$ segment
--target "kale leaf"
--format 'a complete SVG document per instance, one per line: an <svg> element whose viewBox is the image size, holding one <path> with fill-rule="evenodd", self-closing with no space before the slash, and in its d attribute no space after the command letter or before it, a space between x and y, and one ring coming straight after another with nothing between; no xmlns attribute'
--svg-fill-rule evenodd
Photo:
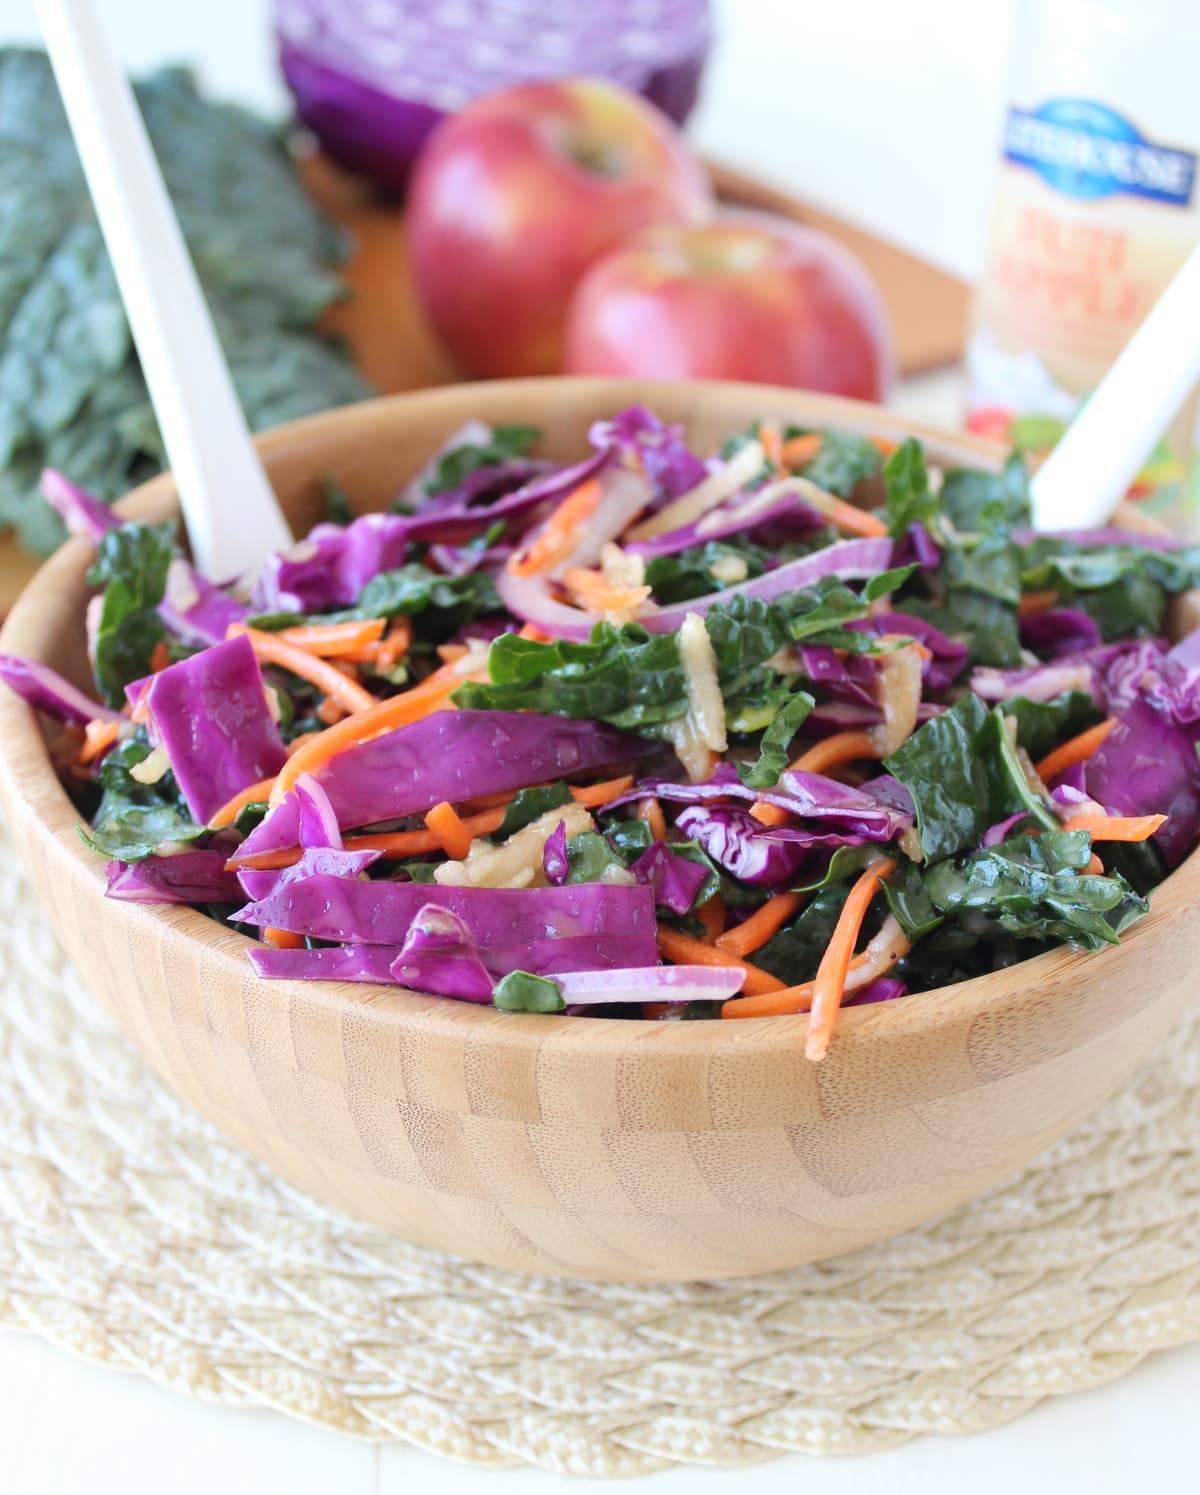
<svg viewBox="0 0 1200 1495"><path fill-rule="evenodd" d="M822 444L813 460L799 470L800 474L826 491L841 497L849 497L858 484L874 476L879 470L881 462L880 450L871 438L846 432L826 429L820 432ZM808 434L802 427L787 427L785 437Z"/></svg>
<svg viewBox="0 0 1200 1495"><path fill-rule="evenodd" d="M923 448L919 442L910 437L900 444L888 459L884 467L886 490L886 508L889 530L893 538L901 538L913 523L927 524L938 510L938 499L930 488Z"/></svg>
<svg viewBox="0 0 1200 1495"><path fill-rule="evenodd" d="M980 751L980 737L991 716L980 698L968 693L950 708L921 726L884 764L885 768L908 789L916 807L917 826L925 859L931 862L977 845L984 831L991 822L989 775Z"/></svg>
<svg viewBox="0 0 1200 1495"><path fill-rule="evenodd" d="M142 860L154 854L164 843L190 843L207 834L207 828L194 824L170 772L154 784L143 785L129 771L149 755L151 748L143 731L108 752L98 773L103 795L89 831L79 828L84 841L101 854L128 862Z"/></svg>
<svg viewBox="0 0 1200 1495"><path fill-rule="evenodd" d="M168 567L175 552L175 523L153 525L134 522L109 530L103 537L87 576L88 584L104 588L94 648L95 682L110 706L123 705L125 685L150 673L153 647L165 638L165 629L156 609L164 594Z"/></svg>
<svg viewBox="0 0 1200 1495"><path fill-rule="evenodd" d="M466 443L442 453L432 478L425 484L425 494L432 496L455 489L473 472L481 468L499 465L512 459L527 456L541 437L540 429L530 425L502 424L494 428L488 441L481 443Z"/></svg>

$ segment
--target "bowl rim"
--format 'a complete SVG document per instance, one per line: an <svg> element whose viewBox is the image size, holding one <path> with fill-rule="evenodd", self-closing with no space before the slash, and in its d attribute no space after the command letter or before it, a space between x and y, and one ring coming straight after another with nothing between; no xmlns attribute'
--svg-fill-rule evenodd
<svg viewBox="0 0 1200 1495"><path fill-rule="evenodd" d="M702 388L710 401L725 393L735 405L792 405L816 422L890 437L909 435L984 468L996 468L1007 453L1002 445L972 435L949 432L863 402L770 386L720 381L643 381L559 376L549 378L489 381L386 395L288 422L255 438L267 465L284 453L302 455L335 428L373 427L375 421L401 410L418 418L426 410L464 417L531 395L552 405L559 396L584 407L591 400L654 403L655 396ZM579 1017L502 1012L487 1004L457 1001L383 984L274 980L281 1002L300 1001L420 1023L424 1032L469 1040L474 1034L521 1047L553 1040L556 1050L578 1053L624 1048L635 1038L693 1058L734 1047L742 1054L801 1050L806 1013L752 1019L648 1023L640 1019ZM187 957L226 964L231 977L245 979L251 969L246 953L256 942L189 907L107 901L103 863L78 834L79 816L53 768L38 714L7 690L0 693L0 781L12 811L24 810L38 835L51 842L60 868L114 916L153 926L166 946ZM1156 887L1151 911L1113 949L1093 954L1060 947L998 971L887 1003L842 1011L834 1040L931 1033L1057 981L1085 975L1094 960L1127 952L1200 899L1200 851L1195 851ZM86 539L71 538L45 562L22 590L0 632L0 649L39 658L34 600L47 586L75 592L93 550ZM179 513L172 475L165 472L132 490L116 506L125 517L160 519ZM1139 528L1160 528L1137 513Z"/></svg>

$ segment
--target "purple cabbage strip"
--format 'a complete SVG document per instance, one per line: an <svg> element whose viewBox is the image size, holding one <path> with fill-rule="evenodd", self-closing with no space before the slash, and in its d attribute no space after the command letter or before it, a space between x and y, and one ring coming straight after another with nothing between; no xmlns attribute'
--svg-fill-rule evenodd
<svg viewBox="0 0 1200 1495"><path fill-rule="evenodd" d="M648 559L676 554L692 547L770 526L778 533L792 538L813 532L826 522L815 509L796 494L784 494L768 507L754 510L757 494L751 494L748 501L744 496L738 505L727 504L713 510L701 520L646 540L631 542L624 548L630 553L639 554ZM749 506L750 514L743 512Z"/></svg>
<svg viewBox="0 0 1200 1495"><path fill-rule="evenodd" d="M249 614L248 608L211 582L200 576L188 562L176 556L169 565L164 596L158 607L159 616L168 630L188 645L203 648L224 640L231 625L244 623Z"/></svg>
<svg viewBox="0 0 1200 1495"><path fill-rule="evenodd" d="M877 711L878 664L871 656L841 652L825 645L800 645L799 652L801 667L808 680L825 690L832 701L869 707Z"/></svg>
<svg viewBox="0 0 1200 1495"><path fill-rule="evenodd" d="M905 983L897 978L881 977L873 981L856 992L849 995L842 1002L843 1007L859 1007L896 999L908 995L908 989Z"/></svg>
<svg viewBox="0 0 1200 1495"><path fill-rule="evenodd" d="M456 803L485 794L505 792L623 763L652 751L654 745L600 723L521 712L456 710L433 713L419 721L348 749L319 767L316 776L334 808L340 827L350 829L424 812L441 801ZM246 839L239 856L296 846L298 827L295 805L286 797Z"/></svg>
<svg viewBox="0 0 1200 1495"><path fill-rule="evenodd" d="M966 645L951 638L931 624L920 618L904 613L883 613L848 625L858 630L877 634L894 634L911 636L929 648L932 657L922 662L922 684L925 691L939 691L947 689L961 674L967 660L968 650Z"/></svg>
<svg viewBox="0 0 1200 1495"><path fill-rule="evenodd" d="M708 871L702 864L680 855L661 842L655 842L630 865L630 870L639 882L650 887L654 893L656 905L682 916L689 912L697 894L708 876Z"/></svg>
<svg viewBox="0 0 1200 1495"><path fill-rule="evenodd" d="M913 815L886 804L865 791L816 774L799 771L784 771L777 785L767 789L753 789L742 784L733 764L721 763L710 780L698 784L646 778L611 803L609 810L650 797L688 804L713 803L728 798L772 804L802 818L819 819L837 823L839 830L873 841L887 841L902 833L912 823Z"/></svg>
<svg viewBox="0 0 1200 1495"><path fill-rule="evenodd" d="M915 522L909 525L904 535L897 541L892 566L916 565L920 569L936 569L940 563L942 552L923 523Z"/></svg>
<svg viewBox="0 0 1200 1495"><path fill-rule="evenodd" d="M106 504L77 485L56 469L47 468L42 471L39 485L42 496L60 517L71 535L84 538L96 546L108 530L119 527L122 521Z"/></svg>
<svg viewBox="0 0 1200 1495"><path fill-rule="evenodd" d="M231 798L254 782L276 775L287 757L277 726L268 711L260 666L248 639L242 634L157 672L144 696L151 740L164 748L190 813L198 823L204 823Z"/></svg>
<svg viewBox="0 0 1200 1495"><path fill-rule="evenodd" d="M491 1000L493 980L480 958L476 941L461 919L449 910L431 902L418 910L397 956L390 969L394 978L420 992L481 1003Z"/></svg>
<svg viewBox="0 0 1200 1495"><path fill-rule="evenodd" d="M453 912L477 942L482 961L494 975L520 968L540 973L557 959L557 969L586 969L608 965L653 965L658 961L654 899L649 887L587 884L535 889L495 889L348 880L318 875L295 881L234 914L235 921L275 927L338 943L397 944L405 937L419 911L430 904Z"/></svg>
<svg viewBox="0 0 1200 1495"><path fill-rule="evenodd" d="M589 432L589 443L606 455L614 453L636 462L655 491L655 509L693 489L708 476L708 466L687 447L681 426L666 424L645 405L632 405L610 419L594 422Z"/></svg>
<svg viewBox="0 0 1200 1495"><path fill-rule="evenodd" d="M311 774L302 774L297 780L293 790L297 803L298 843L303 850L327 848L342 851L343 841L336 814L325 790Z"/></svg>
<svg viewBox="0 0 1200 1495"><path fill-rule="evenodd" d="M732 806L691 805L681 811L675 823L680 833L697 842L711 859L736 878L751 885L776 884L794 879L816 849L863 844L865 838L851 833L822 834L797 827L767 827L756 820L747 810Z"/></svg>
<svg viewBox="0 0 1200 1495"><path fill-rule="evenodd" d="M1103 706L1109 715L1119 715L1144 693L1144 683L1148 677L1160 678L1164 668L1165 642L1155 639L1144 639L1104 645L1085 656L1098 672Z"/></svg>
<svg viewBox="0 0 1200 1495"><path fill-rule="evenodd" d="M128 864L113 860L105 867L108 882L106 896L115 900L142 903L177 903L182 904L239 903L243 895L237 877L225 869L228 851L215 849L187 850L171 856L156 856Z"/></svg>
<svg viewBox="0 0 1200 1495"><path fill-rule="evenodd" d="M567 837L565 821L560 820L545 842L543 848L543 871L550 886L562 886L566 881L569 870L566 848Z"/></svg>
<svg viewBox="0 0 1200 1495"><path fill-rule="evenodd" d="M239 869L236 875L245 896L254 901L262 900L292 883L314 876L328 876L354 880L380 859L379 851L367 850L350 852L334 847L314 847L304 851L296 863L281 869L258 870L246 868Z"/></svg>
<svg viewBox="0 0 1200 1495"><path fill-rule="evenodd" d="M1079 608L1061 608L1020 615L1018 621L1021 645L1050 660L1077 654L1100 645L1101 638L1098 626L1089 614Z"/></svg>
<svg viewBox="0 0 1200 1495"><path fill-rule="evenodd" d="M600 452L583 461L539 475L491 504L472 507L440 508L431 512L425 510L405 521L409 539L421 542L460 543L487 528L498 520L510 521L520 517L532 517L534 510L564 497L581 483L598 473L610 460L609 452Z"/></svg>
<svg viewBox="0 0 1200 1495"><path fill-rule="evenodd" d="M1198 733L1184 728L1147 699L1137 699L1128 706L1114 728L1086 763L1084 779L1086 793L1115 815L1127 816L1166 813L1169 818L1155 837L1169 868L1178 865L1200 834L1200 768L1196 748Z"/></svg>
<svg viewBox="0 0 1200 1495"><path fill-rule="evenodd" d="M279 949L257 946L248 951L249 959L257 974L264 979L307 980L326 980L388 984L397 984L390 968L398 953L395 946L360 945L314 949Z"/></svg>
<svg viewBox="0 0 1200 1495"><path fill-rule="evenodd" d="M1015 826L1021 822L1030 818L1030 812L1026 810L1021 810L1007 817L987 828L981 839L981 846L986 847L995 846L1007 839Z"/></svg>
<svg viewBox="0 0 1200 1495"><path fill-rule="evenodd" d="M12 655L0 654L0 679L34 709L62 722L83 725L94 719L122 721L121 714L93 700L47 665Z"/></svg>

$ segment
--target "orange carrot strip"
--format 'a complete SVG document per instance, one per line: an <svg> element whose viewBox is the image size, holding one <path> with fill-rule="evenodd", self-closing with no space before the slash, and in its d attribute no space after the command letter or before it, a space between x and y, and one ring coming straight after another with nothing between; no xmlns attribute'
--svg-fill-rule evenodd
<svg viewBox="0 0 1200 1495"><path fill-rule="evenodd" d="M1105 871L1103 863L1098 855L1093 852L1087 865L1084 870L1083 875L1088 875L1097 876L1104 875Z"/></svg>
<svg viewBox="0 0 1200 1495"><path fill-rule="evenodd" d="M1018 604L1018 613L1024 616L1047 610L1053 607L1059 599L1059 593L1054 590L1044 590L1025 593L1020 597Z"/></svg>
<svg viewBox="0 0 1200 1495"><path fill-rule="evenodd" d="M601 501L602 489L598 479L590 478L578 486L559 503L529 547L510 558L506 568L510 574L521 576L537 575L551 570L572 552L577 532Z"/></svg>
<svg viewBox="0 0 1200 1495"><path fill-rule="evenodd" d="M208 827L215 830L232 824L244 808L251 804L267 801L274 783L274 778L268 778L253 784L238 792L216 811L208 823Z"/></svg>
<svg viewBox="0 0 1200 1495"><path fill-rule="evenodd" d="M289 757L293 755L297 752L305 745L312 740L322 735L320 732L313 731L305 733L299 735L286 745L286 751Z"/></svg>
<svg viewBox="0 0 1200 1495"><path fill-rule="evenodd" d="M288 931L266 925L261 932L261 942L271 948L280 949L299 949L305 947L305 940L304 936Z"/></svg>
<svg viewBox="0 0 1200 1495"><path fill-rule="evenodd" d="M716 939L716 947L739 957L748 956L767 942L798 910L804 902L804 895L794 892L782 892L773 896L747 919Z"/></svg>
<svg viewBox="0 0 1200 1495"><path fill-rule="evenodd" d="M725 925L726 911L724 902L719 894L713 894L695 913L704 929L704 942L709 945L717 945ZM727 950L727 953L742 953Z"/></svg>
<svg viewBox="0 0 1200 1495"><path fill-rule="evenodd" d="M632 787L635 778L632 774L588 786L571 786L569 791L573 800L586 808L599 808L611 802Z"/></svg>
<svg viewBox="0 0 1200 1495"><path fill-rule="evenodd" d="M666 841L666 824L664 815L658 800L654 798L640 800L636 817L648 824L653 839L657 841Z"/></svg>
<svg viewBox="0 0 1200 1495"><path fill-rule="evenodd" d="M322 698L314 713L317 718L327 726L331 726L344 718L347 714L337 702L327 696Z"/></svg>
<svg viewBox="0 0 1200 1495"><path fill-rule="evenodd" d="M526 622L519 631L518 637L536 642L548 643L553 641L552 636L531 622Z"/></svg>
<svg viewBox="0 0 1200 1495"><path fill-rule="evenodd" d="M1115 817L1081 814L1064 819L1062 829L1069 831L1088 831L1093 841L1143 842L1153 836L1169 818L1164 814L1158 814L1134 817Z"/></svg>
<svg viewBox="0 0 1200 1495"><path fill-rule="evenodd" d="M340 623L306 624L280 630L272 636L316 656L329 658L349 655L375 644L382 638L387 625L386 618L376 618L363 621L354 620Z"/></svg>
<svg viewBox="0 0 1200 1495"><path fill-rule="evenodd" d="M366 833L344 837L344 848L349 851L378 851L386 859L401 859L443 850L439 837L429 829L421 830ZM301 857L300 847L292 847L252 854L240 859L236 852L226 865L227 869L278 870L295 864ZM504 806L480 814L461 818L461 823L472 839L489 834L498 829L504 818Z"/></svg>
<svg viewBox="0 0 1200 1495"><path fill-rule="evenodd" d="M782 466L792 470L808 465L818 454L823 443L823 437L818 433L810 433L790 438L782 444Z"/></svg>
<svg viewBox="0 0 1200 1495"><path fill-rule="evenodd" d="M781 433L778 427L771 425L761 425L757 436L771 468L778 470L783 466L783 446Z"/></svg>
<svg viewBox="0 0 1200 1495"><path fill-rule="evenodd" d="M117 741L119 734L119 722L103 719L93 719L86 724L83 741L78 753L77 761L81 764L88 764L103 756Z"/></svg>
<svg viewBox="0 0 1200 1495"><path fill-rule="evenodd" d="M375 697L331 665L273 634L234 623L226 633L230 637L245 633L260 661L277 665L310 682L350 713L365 711L376 704Z"/></svg>
<svg viewBox="0 0 1200 1495"><path fill-rule="evenodd" d="M487 678L483 672L465 672L456 664L448 664L436 671L420 684L394 696L373 703L369 709L352 714L313 738L291 756L278 777L271 803L278 803L303 773L317 771L322 764L346 749L381 734L409 724L440 709L453 709L448 700L451 693L466 680Z"/></svg>
<svg viewBox="0 0 1200 1495"><path fill-rule="evenodd" d="M150 673L157 673L168 667L171 663L169 650L165 640L159 639L154 646L150 658Z"/></svg>
<svg viewBox="0 0 1200 1495"><path fill-rule="evenodd" d="M588 611L596 612L625 610L635 608L651 596L651 587L644 585L640 586L618 587L611 586L599 572L585 567L570 567L563 574L563 583L576 602Z"/></svg>
<svg viewBox="0 0 1200 1495"><path fill-rule="evenodd" d="M814 979L812 1012L805 1047L806 1058L815 1062L825 1057L843 997L846 978L854 955L854 945L869 906L881 884L896 869L896 859L884 858L865 869L850 890Z"/></svg>
<svg viewBox="0 0 1200 1495"><path fill-rule="evenodd" d="M470 851L472 837L464 822L448 802L443 801L431 808L424 817L426 826L435 836L448 857L457 860L465 859Z"/></svg>
<svg viewBox="0 0 1200 1495"><path fill-rule="evenodd" d="M677 964L698 964L738 969L745 973L744 991L754 995L783 989L784 983L760 968L676 930L660 926L657 935L659 950L666 959Z"/></svg>
<svg viewBox="0 0 1200 1495"><path fill-rule="evenodd" d="M879 756L871 732L860 730L846 730L832 735L818 742L790 764L788 771L824 773L831 767L863 758L873 758ZM781 825L787 820L787 812L775 806L762 802L755 802L751 807L751 814L763 825Z"/></svg>
<svg viewBox="0 0 1200 1495"><path fill-rule="evenodd" d="M897 443L887 438L879 436L874 436L870 438L872 442L884 457L890 456L896 449Z"/></svg>
<svg viewBox="0 0 1200 1495"><path fill-rule="evenodd" d="M850 533L870 538L886 537L889 532L887 524L877 515L839 498L835 498L830 502L819 505L820 511L837 527Z"/></svg>
<svg viewBox="0 0 1200 1495"><path fill-rule="evenodd" d="M1036 764L1036 770L1042 781L1047 781L1091 757L1117 725L1117 718L1109 718L1070 739L1051 751Z"/></svg>
<svg viewBox="0 0 1200 1495"><path fill-rule="evenodd" d="M810 981L775 992L754 996L741 996L728 1000L722 1005L721 1018L735 1019L790 1015L809 1011L812 1005L814 982ZM854 971L862 966L871 956L864 951L851 960L849 970Z"/></svg>

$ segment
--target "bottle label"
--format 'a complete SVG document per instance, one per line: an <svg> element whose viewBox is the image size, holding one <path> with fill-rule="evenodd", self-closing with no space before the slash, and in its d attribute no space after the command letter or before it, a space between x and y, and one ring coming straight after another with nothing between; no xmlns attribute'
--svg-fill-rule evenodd
<svg viewBox="0 0 1200 1495"><path fill-rule="evenodd" d="M1006 125L1004 149L1007 161L1033 170L1054 190L1074 198L1093 199L1125 194L1185 208L1191 204L1195 185L1197 157L1193 152L1150 143L1130 120L1099 102L1076 99L1052 99L1033 111L1011 108Z"/></svg>

